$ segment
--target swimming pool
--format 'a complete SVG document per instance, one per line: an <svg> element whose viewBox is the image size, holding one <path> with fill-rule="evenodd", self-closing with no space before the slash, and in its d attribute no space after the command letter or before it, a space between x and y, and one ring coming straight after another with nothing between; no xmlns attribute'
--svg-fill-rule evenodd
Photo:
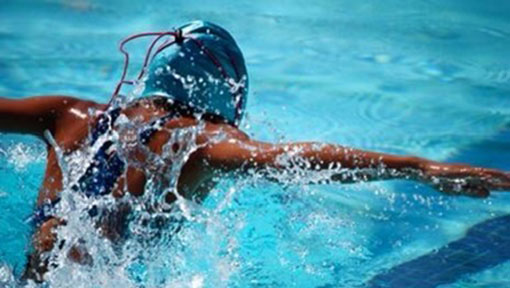
<svg viewBox="0 0 510 288"><path fill-rule="evenodd" d="M201 2L148 0L142 2L75 0L22 1L3 1L0 13L0 96L16 97L54 93L107 102L120 73L122 62L116 46L119 40L133 32L170 28L193 19L204 19L219 23L233 34L245 54L251 79L248 115L243 127L253 138L275 141L315 140L386 152L419 155L437 160L461 162L510 170L510 61L507 55L510 44L510 4L499 1L442 1L436 0L392 1L229 1ZM70 266L51 282L53 287L139 287L145 283L146 287L359 287L509 287L510 263L502 248L486 241L509 243L504 229L510 206L509 193L496 193L486 200L445 197L422 185L400 181L345 185L289 185L284 187L253 179L236 182L227 179L196 212L211 221L188 222L172 243L158 243L155 249L119 265L106 253L101 272ZM0 240L0 262L5 263L0 273L0 284L11 274L2 272L9 267L19 273L23 266L31 229L25 220L31 213L44 168L44 147L34 139L26 136L0 135ZM467 238L474 248L453 247L458 251L466 251L451 270L444 273L436 272L437 259L446 259L445 244ZM473 250L484 258L484 264L470 265ZM483 227L470 234L467 230L479 223ZM131 51L141 53L142 47L132 46ZM503 219L494 225L489 219ZM493 249L476 251L483 246Z"/></svg>

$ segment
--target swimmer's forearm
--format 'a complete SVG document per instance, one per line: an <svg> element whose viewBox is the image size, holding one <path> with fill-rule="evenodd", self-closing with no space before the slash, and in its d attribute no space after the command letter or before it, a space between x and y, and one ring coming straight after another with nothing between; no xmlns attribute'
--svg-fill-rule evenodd
<svg viewBox="0 0 510 288"><path fill-rule="evenodd" d="M331 180L345 183L350 182L395 179L402 179L421 180L421 175L424 167L433 162L432 161L412 156L401 156L367 151L350 148L337 145L316 143L293 143L274 146L275 152L273 162L271 166L284 168L290 165L297 165L303 168L311 170L320 170L339 171L333 175ZM293 161L296 159L300 159L305 161Z"/></svg>
<svg viewBox="0 0 510 288"><path fill-rule="evenodd" d="M56 118L60 115L64 108L65 108L79 101L75 98L60 96L41 96L19 99L14 99L0 98L0 132L5 133L12 133L33 134L42 137L45 130L53 130Z"/></svg>
<svg viewBox="0 0 510 288"><path fill-rule="evenodd" d="M343 182L364 181L402 178L407 179L420 180L420 174L424 166L432 162L423 158L402 156L359 150L336 145L308 142L304 143L274 144L250 141L245 142L233 140L219 145L215 145L214 149L208 150L211 158L221 165L215 165L225 170L247 170L252 169L263 170L267 168L281 170L297 167L301 169L316 171L326 170L339 172L333 175L332 180Z"/></svg>
<svg viewBox="0 0 510 288"><path fill-rule="evenodd" d="M23 107L26 101L25 100L13 99L0 98L0 132L5 133L29 133L38 129L38 122L36 118L32 118L29 114ZM34 126L30 127L26 122L30 122Z"/></svg>

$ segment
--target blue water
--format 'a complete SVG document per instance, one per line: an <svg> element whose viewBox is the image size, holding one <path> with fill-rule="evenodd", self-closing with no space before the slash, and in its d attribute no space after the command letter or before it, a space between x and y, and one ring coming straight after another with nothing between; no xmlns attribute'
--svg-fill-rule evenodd
<svg viewBox="0 0 510 288"><path fill-rule="evenodd" d="M109 1L77 0L4 1L0 3L0 95L13 98L49 94L71 95L100 102L107 102L121 71L122 59L117 50L118 41L133 32L169 29L193 19L209 20L225 27L234 35L245 55L251 79L247 118L243 127L253 138L274 141L317 140L384 152L416 155L442 161L459 162L510 170L510 3L496 0L330 1ZM377 285L370 279L386 279L396 269L441 249L448 243L462 239L473 225L510 213L510 193L499 192L484 200L444 196L423 185L401 181L365 183L353 185L291 185L284 187L248 178L248 185L226 180L204 203L204 210L214 212L213 224L192 223L184 227L183 235L199 244L178 248L175 262L169 257L171 269L152 270L139 280L151 287L188 286L203 287L351 287ZM32 211L45 164L44 144L30 136L0 135L0 259L19 274L23 267L32 229L25 221ZM415 277L407 287L421 287L420 282L442 287L510 287L510 260L500 256L494 264L459 271L451 279L442 281ZM127 287L140 285L132 274L143 265L135 261L120 273L126 274ZM87 285L69 276L54 280L54 287ZM412 268L428 272L430 260ZM143 45L131 45L130 50L141 56ZM80 266L69 268L78 274Z"/></svg>

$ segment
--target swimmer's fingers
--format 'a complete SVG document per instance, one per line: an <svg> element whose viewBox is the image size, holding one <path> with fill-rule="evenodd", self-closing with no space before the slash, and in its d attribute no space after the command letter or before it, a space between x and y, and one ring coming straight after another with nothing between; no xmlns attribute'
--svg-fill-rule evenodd
<svg viewBox="0 0 510 288"><path fill-rule="evenodd" d="M462 190L464 195L472 197L479 197L484 198L489 196L491 191L502 191L506 190L510 191L510 176L506 173L501 171L489 169L481 168L472 168L474 169L463 178L458 179L457 182L461 183Z"/></svg>
<svg viewBox="0 0 510 288"><path fill-rule="evenodd" d="M488 191L510 191L510 173L494 169L490 169L460 164L443 164L433 163L429 167L425 167L426 180L439 190L447 194L460 195L465 195L475 197L484 197L488 196Z"/></svg>
<svg viewBox="0 0 510 288"><path fill-rule="evenodd" d="M434 181L433 187L439 191L450 196L465 196L477 198L487 198L490 194L490 190L484 184L479 181L467 181L463 179L455 179L439 178Z"/></svg>
<svg viewBox="0 0 510 288"><path fill-rule="evenodd" d="M472 168L472 175L467 176L476 178L478 177L480 181L484 184L487 189L495 191L503 191L505 190L510 191L510 173L501 171L500 170L481 168Z"/></svg>
<svg viewBox="0 0 510 288"><path fill-rule="evenodd" d="M489 189L496 191L510 191L510 175L507 173L503 173L503 175L495 176L491 176L487 181L489 185Z"/></svg>

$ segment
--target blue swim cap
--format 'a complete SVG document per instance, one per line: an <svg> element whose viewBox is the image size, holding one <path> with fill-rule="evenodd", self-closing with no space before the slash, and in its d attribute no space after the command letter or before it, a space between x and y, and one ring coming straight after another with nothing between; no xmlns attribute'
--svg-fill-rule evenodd
<svg viewBox="0 0 510 288"><path fill-rule="evenodd" d="M167 47L155 56L148 69L145 80L145 86L142 96L160 95L187 105L200 113L207 113L219 116L231 124L237 126L241 120L245 110L248 87L248 76L243 56L233 37L224 29L212 23L201 21L194 21L177 29L177 33L183 36L175 38L175 43Z"/></svg>

